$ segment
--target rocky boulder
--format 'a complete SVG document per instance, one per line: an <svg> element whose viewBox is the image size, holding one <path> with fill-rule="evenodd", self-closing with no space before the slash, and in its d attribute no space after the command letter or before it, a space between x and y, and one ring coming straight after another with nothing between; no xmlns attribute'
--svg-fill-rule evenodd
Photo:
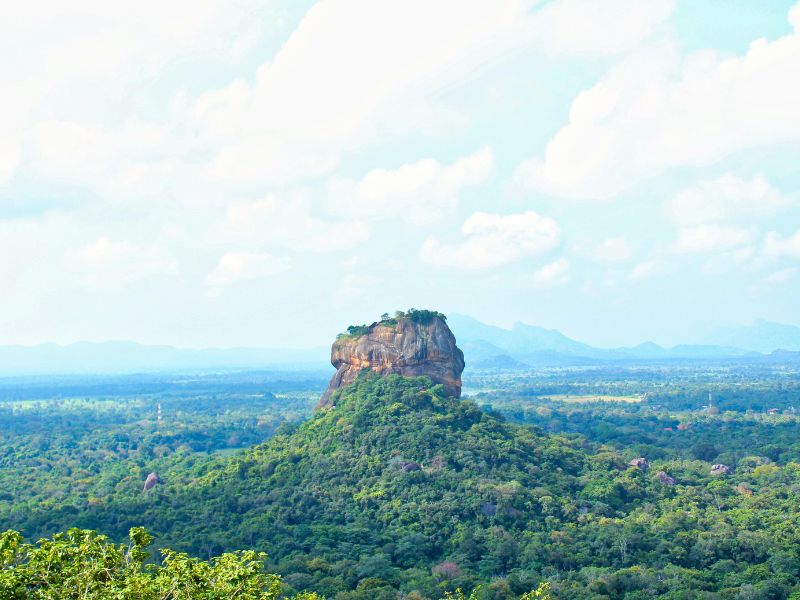
<svg viewBox="0 0 800 600"><path fill-rule="evenodd" d="M641 457L633 459L629 463L629 465L644 471L648 470L650 466L649 462L645 457Z"/></svg>
<svg viewBox="0 0 800 600"><path fill-rule="evenodd" d="M733 473L733 470L729 466L722 464L713 464L709 473L713 476L729 475Z"/></svg>
<svg viewBox="0 0 800 600"><path fill-rule="evenodd" d="M157 485L163 483L163 480L155 472L151 472L147 477L143 489L143 493L145 493L152 489Z"/></svg>
<svg viewBox="0 0 800 600"><path fill-rule="evenodd" d="M385 318L368 326L349 327L348 333L340 335L332 346L331 363L337 370L320 402L320 407L329 406L331 397L334 391L353 382L363 370L370 370L380 375L398 374L406 377L429 376L434 383L443 384L447 395L460 398L464 359L463 352L457 347L455 338L446 323L444 316L431 311L413 310L399 314L394 318Z"/></svg>
<svg viewBox="0 0 800 600"><path fill-rule="evenodd" d="M412 461L401 461L398 466L401 470L405 472L409 472L420 471L422 467L419 463Z"/></svg>
<svg viewBox="0 0 800 600"><path fill-rule="evenodd" d="M656 477L661 484L668 486L672 486L676 485L676 480L665 472L660 470L656 475Z"/></svg>

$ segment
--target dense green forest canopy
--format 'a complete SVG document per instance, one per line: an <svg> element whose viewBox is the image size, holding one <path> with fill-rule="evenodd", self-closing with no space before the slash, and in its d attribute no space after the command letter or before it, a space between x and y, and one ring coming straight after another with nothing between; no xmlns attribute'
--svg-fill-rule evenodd
<svg viewBox="0 0 800 600"><path fill-rule="evenodd" d="M595 370L475 374L465 379L478 402L451 399L425 379L364 378L339 393L334 409L310 414L318 392L243 394L160 398L168 425L155 419L155 397L18 401L0 403L0 416L6 423L1 441L3 489L13 490L0 499L0 527L18 529L30 540L75 526L101 531L122 542L130 528L143 525L155 535L155 548L170 547L205 560L244 548L267 553L265 572L281 573L281 595L307 591L339 600L397 597L397 593L431 599L480 586L476 599L515 599L548 580L553 598L786 598L799 590L800 425L794 411L800 392L796 373L730 372L714 369ZM165 482L143 494L144 475L156 470ZM712 475L712 464L723 463L731 471ZM645 456L649 469L628 464ZM60 428L49 444L45 430Z"/></svg>
<svg viewBox="0 0 800 600"><path fill-rule="evenodd" d="M111 598L122 600L194 600L200 598L227 600L289 600L279 576L264 572L264 554L251 551L228 553L204 561L162 548L160 563L147 562L150 556L147 549L153 539L143 528L133 528L129 533L129 544L114 544L106 537L92 531L75 529L54 535L52 539L41 539L35 544L25 544L19 532L9 531L0 534L0 596L4 600L25 600L31 598L54 600L103 600ZM534 590L522 595L520 600L547 600L549 585L543 582ZM460 590L445 593L442 600L479 600L480 588L471 593L469 599ZM302 592L291 596L291 600L324 600L317 593Z"/></svg>

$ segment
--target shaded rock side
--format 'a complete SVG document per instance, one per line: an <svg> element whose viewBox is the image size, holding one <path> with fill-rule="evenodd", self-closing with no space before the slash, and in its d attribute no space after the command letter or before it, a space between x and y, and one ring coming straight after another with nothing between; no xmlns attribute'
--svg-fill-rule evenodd
<svg viewBox="0 0 800 600"><path fill-rule="evenodd" d="M154 488L155 486L163 483L163 480L159 477L157 473L151 472L147 477L143 489L143 494Z"/></svg>
<svg viewBox="0 0 800 600"><path fill-rule="evenodd" d="M331 363L337 369L318 405L324 407L330 405L330 398L334 391L353 382L362 370L369 369L381 375L398 374L408 377L427 376L435 383L443 384L448 395L460 398L462 384L461 377L465 364L463 353L457 346L455 338L444 320L439 317L431 317L426 323L419 323L407 318L373 323L362 336L342 336L333 343L331 354Z"/></svg>
<svg viewBox="0 0 800 600"><path fill-rule="evenodd" d="M675 479L663 471L659 471L656 475L656 477L661 484L668 486L673 486L677 483Z"/></svg>

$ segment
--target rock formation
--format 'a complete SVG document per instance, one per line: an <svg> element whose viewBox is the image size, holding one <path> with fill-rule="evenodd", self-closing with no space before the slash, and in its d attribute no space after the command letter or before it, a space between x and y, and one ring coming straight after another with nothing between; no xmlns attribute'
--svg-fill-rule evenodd
<svg viewBox="0 0 800 600"><path fill-rule="evenodd" d="M656 475L656 477L661 484L668 486L672 486L676 485L676 480L663 471L659 471Z"/></svg>
<svg viewBox="0 0 800 600"><path fill-rule="evenodd" d="M712 476L729 475L733 473L733 470L729 466L722 464L714 464L711 468L710 473Z"/></svg>
<svg viewBox="0 0 800 600"><path fill-rule="evenodd" d="M649 462L645 457L641 457L633 459L629 463L629 465L644 471L648 470L650 466Z"/></svg>
<svg viewBox="0 0 800 600"><path fill-rule="evenodd" d="M337 370L320 402L321 407L329 406L332 393L337 389L352 383L362 370L368 369L381 375L398 374L409 377L428 376L435 383L442 383L448 396L461 397L461 374L464 368L463 352L457 347L455 338L441 315L432 312L410 310L408 314L400 312L396 318L386 318L369 326L351 327L348 334L341 334L332 346L331 362Z"/></svg>
<svg viewBox="0 0 800 600"><path fill-rule="evenodd" d="M163 483L162 479L155 472L151 472L147 477L143 489L143 493L146 493L157 485Z"/></svg>

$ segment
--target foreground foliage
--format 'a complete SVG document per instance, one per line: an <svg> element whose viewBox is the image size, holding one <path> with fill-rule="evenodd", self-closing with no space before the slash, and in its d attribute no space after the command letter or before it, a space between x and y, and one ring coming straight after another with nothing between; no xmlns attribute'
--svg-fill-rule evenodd
<svg viewBox="0 0 800 600"><path fill-rule="evenodd" d="M263 555L250 551L224 554L205 562L171 550L162 550L163 561L161 565L146 565L145 560L150 556L146 549L153 539L142 527L130 530L128 546L112 544L106 537L89 530L72 529L51 539L42 539L35 545L23 543L19 532L9 531L0 535L0 597L6 600L34 598L49 599L92 599L171 600L205 598L235 598L243 600L271 600L282 598L280 578L263 572ZM298 594L293 600L313 600L320 597L314 594Z"/></svg>
<svg viewBox="0 0 800 600"><path fill-rule="evenodd" d="M146 564L149 554L146 550L153 538L142 528L134 528L129 532L129 545L117 545L93 531L76 529L41 540L35 545L23 543L19 532L8 531L0 535L0 597L4 600L46 599L117 600L193 600L201 598L225 600L266 600L289 599L283 594L280 576L264 573L264 555L251 551L229 553L204 561L165 549L161 551L163 559L160 565ZM548 584L542 584L539 588L523 595L520 600L548 599ZM445 600L478 600L479 590L474 591L468 598L460 590L445 596ZM291 600L324 600L317 593L307 592L293 595Z"/></svg>

